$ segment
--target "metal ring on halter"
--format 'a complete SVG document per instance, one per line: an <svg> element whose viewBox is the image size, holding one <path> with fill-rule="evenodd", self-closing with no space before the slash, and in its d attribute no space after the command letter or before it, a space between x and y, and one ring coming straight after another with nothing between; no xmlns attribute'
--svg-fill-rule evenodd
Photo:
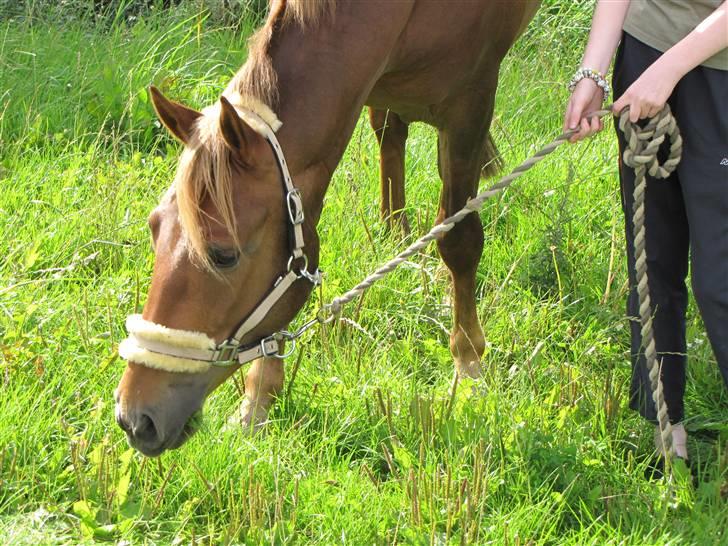
<svg viewBox="0 0 728 546"><path fill-rule="evenodd" d="M313 273L308 271L307 269L304 269L299 272L300 277L302 277L306 279L315 286L319 286L322 282L322 275L320 270L316 269Z"/></svg>
<svg viewBox="0 0 728 546"><path fill-rule="evenodd" d="M294 335L287 331L281 331L262 339L260 343L262 356L271 358L284 359L290 356L295 351L296 341ZM265 346L266 342L274 341L279 342L281 337L290 342L290 347L288 351L282 354L277 352L272 353L267 350Z"/></svg>
<svg viewBox="0 0 728 546"><path fill-rule="evenodd" d="M303 260L302 266L299 270L299 273L303 271L307 271L308 267L308 258L306 254L303 254L299 257L291 256L288 261L287 266L287 271L292 271L293 263L294 261L299 259Z"/></svg>
<svg viewBox="0 0 728 546"><path fill-rule="evenodd" d="M302 267L297 271L299 278L304 278L310 282L315 286L319 286L322 283L321 272L318 268L313 272L308 272L308 259L305 254L297 258L298 257L290 256L287 266L287 271L292 272L293 262L298 259L303 259Z"/></svg>

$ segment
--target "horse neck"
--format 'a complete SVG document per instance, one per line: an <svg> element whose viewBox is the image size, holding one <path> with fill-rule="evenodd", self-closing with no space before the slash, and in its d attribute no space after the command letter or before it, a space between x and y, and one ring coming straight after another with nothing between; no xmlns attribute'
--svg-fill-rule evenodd
<svg viewBox="0 0 728 546"><path fill-rule="evenodd" d="M278 136L289 163L294 181L306 197L308 208L318 219L324 195L328 187L330 179L344 152L364 102L363 91L356 84L339 74L326 73L326 66L330 66L330 62L320 62L325 55L327 61L336 55L331 51L322 51L314 39L300 33L303 38L296 47L288 47L295 42L292 31L280 40L272 59L278 77L279 102L277 114L283 123Z"/></svg>
<svg viewBox="0 0 728 546"><path fill-rule="evenodd" d="M344 152L368 95L385 66L394 40L371 40L372 21L356 7L348 10L340 9L332 20L320 22L317 26L304 30L297 25L287 25L277 31L274 45L269 52L277 76L279 97L277 113L283 124L278 136L290 167L294 182L303 192L307 212L318 221L324 196L332 175Z"/></svg>

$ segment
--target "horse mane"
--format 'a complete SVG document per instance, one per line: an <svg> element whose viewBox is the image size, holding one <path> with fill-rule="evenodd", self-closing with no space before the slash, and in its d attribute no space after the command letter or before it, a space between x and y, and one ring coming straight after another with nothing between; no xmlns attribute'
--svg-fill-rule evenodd
<svg viewBox="0 0 728 546"><path fill-rule="evenodd" d="M336 0L280 0L275 3L271 2L271 8L265 24L255 33L250 37L248 60L227 87L227 91L236 92L243 96L252 96L274 108L278 105L278 96L277 75L273 67L269 52L274 40L276 31L294 23L304 29L314 27L327 17L332 17L336 4Z"/></svg>
<svg viewBox="0 0 728 546"><path fill-rule="evenodd" d="M321 19L332 15L337 0L288 0L283 13L284 23L294 21L303 26L312 26L318 23Z"/></svg>
<svg viewBox="0 0 728 546"><path fill-rule="evenodd" d="M201 206L205 198L209 197L220 216L225 228L232 237L236 248L240 250L233 203L233 185L231 165L231 153L224 141L219 123L220 105L216 104L204 109L197 121L190 139L181 155L174 183L179 215L191 258L196 262L212 272L202 220L205 215ZM280 0L275 3L271 2L271 9L266 22L250 39L248 59L231 81L223 94L235 106L252 110L276 130L280 124L272 110L278 106L278 83L269 52L277 30L295 24L305 29L313 27L325 18L333 15L336 0Z"/></svg>

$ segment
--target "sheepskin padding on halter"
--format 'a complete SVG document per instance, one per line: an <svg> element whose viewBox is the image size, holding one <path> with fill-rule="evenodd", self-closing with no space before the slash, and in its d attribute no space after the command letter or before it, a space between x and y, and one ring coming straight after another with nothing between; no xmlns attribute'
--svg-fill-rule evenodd
<svg viewBox="0 0 728 546"><path fill-rule="evenodd" d="M229 93L226 97L235 108L242 119L254 130L260 135L265 136L267 132L267 128L259 123L261 122L253 116L248 115L246 111L250 111L261 119L273 132L277 132L281 128L282 124L274 111L266 104L254 97L237 93ZM219 104L215 104L212 108L219 108Z"/></svg>
<svg viewBox="0 0 728 546"><path fill-rule="evenodd" d="M214 350L216 346L215 341L204 333L191 331L174 329L145 320L138 314L128 316L126 325L129 336L119 344L119 355L126 360L149 367L171 372L184 373L199 373L207 371L210 367L210 362L183 358L159 353L149 350L140 345L139 341L146 340L180 348L203 350Z"/></svg>

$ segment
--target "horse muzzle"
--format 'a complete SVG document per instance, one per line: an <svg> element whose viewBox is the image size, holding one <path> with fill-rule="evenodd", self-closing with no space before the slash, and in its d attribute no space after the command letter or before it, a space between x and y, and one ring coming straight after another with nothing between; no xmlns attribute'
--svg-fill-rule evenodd
<svg viewBox="0 0 728 546"><path fill-rule="evenodd" d="M157 456L166 450L178 448L196 431L202 406L208 391L210 382L207 374L174 374L130 362L115 393L116 406L115 415L116 422L125 433L130 446L148 456Z"/></svg>

